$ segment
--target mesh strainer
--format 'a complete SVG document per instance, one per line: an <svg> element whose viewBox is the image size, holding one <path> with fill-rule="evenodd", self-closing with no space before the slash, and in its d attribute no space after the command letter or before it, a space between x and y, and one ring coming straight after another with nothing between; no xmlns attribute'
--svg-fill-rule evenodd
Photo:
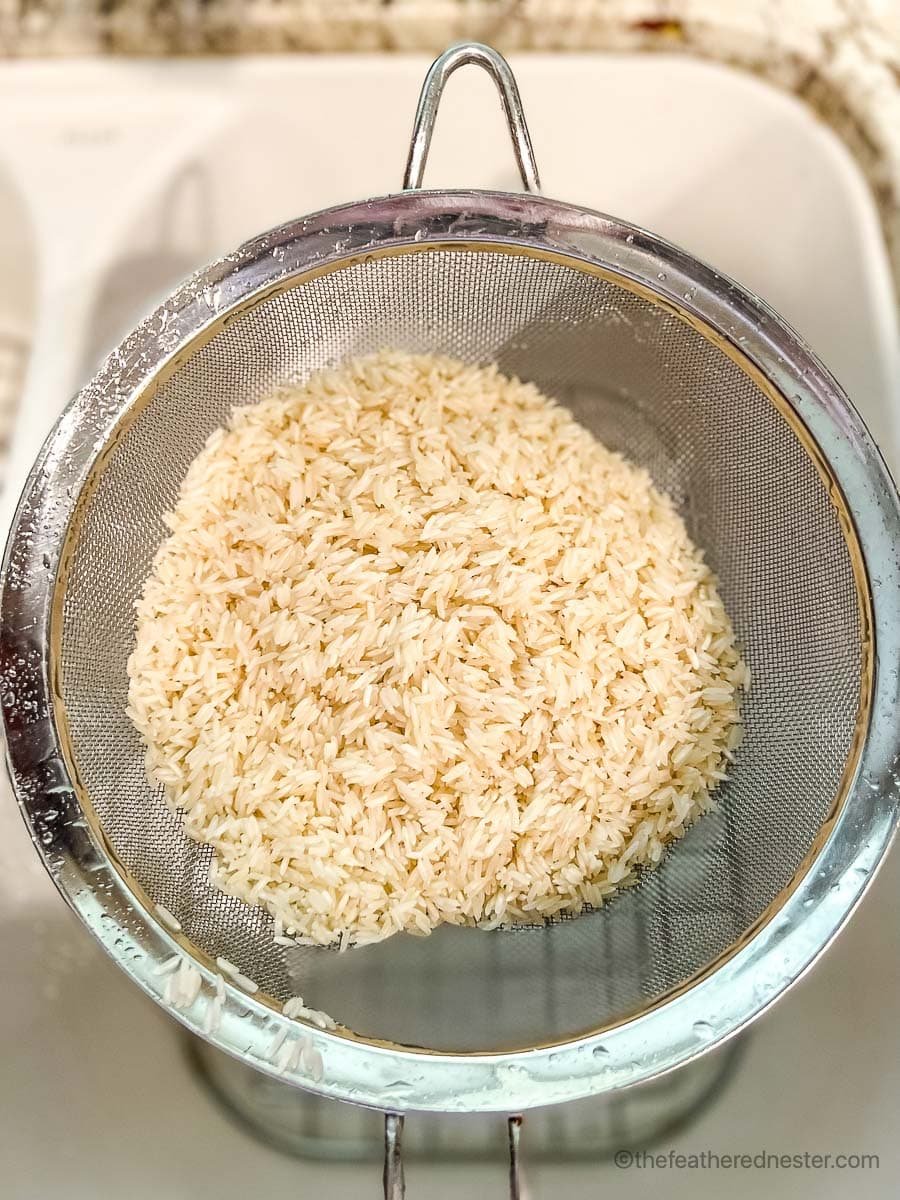
<svg viewBox="0 0 900 1200"><path fill-rule="evenodd" d="M826 945L856 903L890 841L900 796L898 706L900 646L900 515L896 493L874 445L840 388L780 318L735 284L642 228L537 196L537 173L509 68L493 51L465 45L439 58L422 91L404 193L336 208L272 230L191 279L124 342L60 419L29 479L7 549L2 607L2 702L13 780L38 849L62 892L122 967L161 1004L165 983L158 966L178 948L194 959L204 985L181 1021L203 1034L223 957L258 984L252 995L228 980L222 1024L209 1040L264 1071L276 1071L269 1049L280 1030L299 1031L280 1006L297 993L335 1015L347 1029L308 1032L324 1060L321 1079L306 1059L285 1075L300 1087L389 1110L518 1110L625 1086L675 1067L736 1031L775 999ZM677 502L715 571L755 679L745 706L746 738L715 813L699 822L644 882L603 909L549 925L489 932L447 927L424 939L403 936L346 953L275 946L269 917L209 887L209 851L190 842L143 771L141 747L125 715L126 661L133 638L133 606L187 465L234 404L261 398L278 384L387 345L497 363L560 400L607 444L642 464ZM419 190L439 94L448 73L466 60L485 66L499 85L526 193ZM160 921L157 904L175 914L180 933Z"/></svg>

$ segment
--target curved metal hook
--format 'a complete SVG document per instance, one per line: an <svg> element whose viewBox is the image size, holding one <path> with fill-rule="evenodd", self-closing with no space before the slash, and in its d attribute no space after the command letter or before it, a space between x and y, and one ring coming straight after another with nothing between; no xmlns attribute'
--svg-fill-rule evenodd
<svg viewBox="0 0 900 1200"><path fill-rule="evenodd" d="M421 188L438 109L445 84L452 73L463 65L474 64L485 70L495 83L503 105L524 190L531 193L540 192L539 175L516 81L507 61L498 52L483 44L471 42L450 47L434 61L424 80L414 120L413 130L402 190L413 190Z"/></svg>

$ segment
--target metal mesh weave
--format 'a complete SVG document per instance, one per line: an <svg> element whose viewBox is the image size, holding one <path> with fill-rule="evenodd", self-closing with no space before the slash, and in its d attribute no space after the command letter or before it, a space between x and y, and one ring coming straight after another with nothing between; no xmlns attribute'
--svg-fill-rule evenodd
<svg viewBox="0 0 900 1200"><path fill-rule="evenodd" d="M860 689L860 627L850 554L826 487L789 423L735 362L674 314L608 281L541 258L484 250L423 250L356 264L275 295L228 324L157 392L114 450L77 530L62 629L62 687L79 775L101 827L122 862L155 902L165 903L204 952L229 958L277 1000L299 992L360 1034L445 1050L494 1050L564 1037L637 1011L714 961L746 931L790 882L832 807L851 744ZM495 361L562 402L603 441L648 468L657 484L676 500L715 571L755 681L744 708L746 739L716 811L698 823L644 882L603 909L541 927L489 932L446 927L425 939L402 936L348 953L274 946L269 917L213 890L207 879L210 851L188 841L161 796L147 784L139 741L125 714L127 657L133 642L133 603L165 531L160 517L172 505L187 466L233 405L260 399L281 382L301 380L318 368L386 347L448 353L470 361Z"/></svg>

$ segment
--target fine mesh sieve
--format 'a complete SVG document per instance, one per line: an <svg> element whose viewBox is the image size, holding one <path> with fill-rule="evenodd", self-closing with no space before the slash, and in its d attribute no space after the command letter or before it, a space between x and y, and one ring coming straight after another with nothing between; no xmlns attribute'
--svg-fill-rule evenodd
<svg viewBox="0 0 900 1200"><path fill-rule="evenodd" d="M851 555L827 487L789 424L737 364L677 316L613 283L539 257L437 248L357 263L271 297L222 330L166 381L119 440L73 534L60 647L62 697L82 784L117 857L150 897L175 913L189 939L213 958L224 955L279 1002L299 991L366 1035L454 1051L523 1046L614 1021L679 984L727 950L790 882L832 808L853 741L862 685L860 614ZM305 378L316 366L387 346L449 353L534 379L607 443L644 465L688 515L692 534L721 578L723 595L755 678L744 708L745 742L715 814L699 823L635 894L561 926L485 934L447 926L425 940L407 935L349 953L275 945L270 917L209 887L210 849L188 840L161 794L147 784L139 738L126 715L127 659L134 642L134 605L190 462L236 403L260 399L281 383ZM643 957L643 970L605 983L606 939ZM498 976L523 995L512 1004L484 1003L486 958L504 963ZM423 986L427 989L409 1008L397 1002Z"/></svg>
<svg viewBox="0 0 900 1200"><path fill-rule="evenodd" d="M39 849L63 892L135 981L164 1003L159 963L180 948L203 975L200 995L179 1018L202 1034L223 957L259 986L251 996L228 980L222 1025L209 1039L263 1070L276 1071L268 1047L281 1030L299 1031L279 1010L295 994L333 1014L346 1030L308 1032L324 1059L321 1079L301 1064L285 1077L323 1093L391 1109L519 1109L622 1086L672 1068L735 1031L777 997L827 944L858 899L890 840L896 818L900 740L896 719L900 622L898 498L877 451L839 387L777 316L737 286L643 229L533 195L537 177L514 86L503 59L482 47L462 47L437 60L423 93L404 194L334 209L272 231L194 277L120 347L59 422L30 478L7 546L0 646L4 714L13 780ZM675 500L713 568L754 678L743 708L745 739L715 812L701 820L642 883L599 910L535 927L483 931L444 927L425 939L403 936L347 952L275 945L270 917L214 890L208 882L210 851L191 842L144 773L142 749L124 712L134 604L188 465L230 410L323 367L385 347L450 354L535 381L607 444L643 466ZM496 77L510 122L528 195L417 190L443 79L460 61L477 61ZM157 904L175 915L180 932L161 921Z"/></svg>

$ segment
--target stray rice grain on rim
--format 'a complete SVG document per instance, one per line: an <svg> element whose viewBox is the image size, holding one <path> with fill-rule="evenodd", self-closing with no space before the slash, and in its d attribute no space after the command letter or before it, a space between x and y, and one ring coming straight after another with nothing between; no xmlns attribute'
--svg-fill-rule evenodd
<svg viewBox="0 0 900 1200"><path fill-rule="evenodd" d="M661 859L665 845L706 809L739 740L738 690L749 681L714 581L673 506L643 471L610 451L532 385L446 358L387 352L325 373L235 412L192 463L137 607L137 643L129 661L129 714L147 746L147 770L183 815L188 835L215 848L212 881L225 892L269 910L284 936L319 944L373 942L401 930L425 935L441 922L486 925L543 918L597 904Z"/></svg>

